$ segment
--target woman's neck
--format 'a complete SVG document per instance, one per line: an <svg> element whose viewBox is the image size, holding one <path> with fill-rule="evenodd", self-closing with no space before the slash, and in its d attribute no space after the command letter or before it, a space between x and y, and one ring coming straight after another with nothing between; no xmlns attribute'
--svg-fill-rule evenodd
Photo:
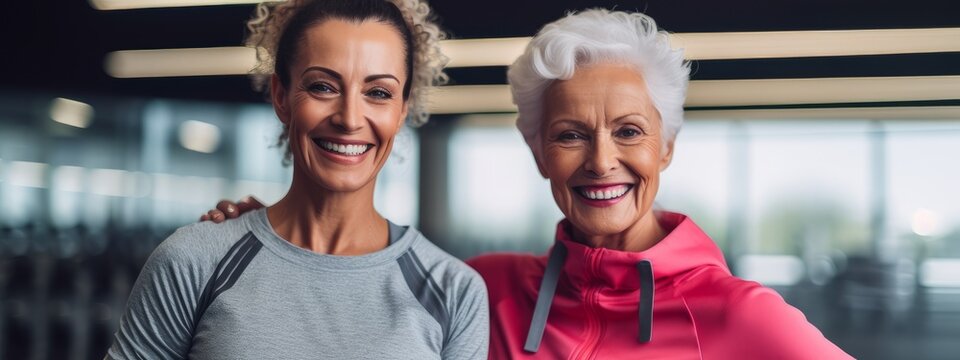
<svg viewBox="0 0 960 360"><path fill-rule="evenodd" d="M580 231L573 225L569 230L571 235L574 240L585 245L595 248L605 248L618 251L639 252L644 251L654 246L667 235L667 232L660 224L652 210L647 212L639 221L633 224L620 233L608 235L589 235Z"/></svg>
<svg viewBox="0 0 960 360"><path fill-rule="evenodd" d="M322 254L341 255L361 255L381 250L389 244L389 232L387 222L373 207L373 193L375 181L354 192L335 192L320 188L302 174L295 170L292 184L287 194L279 202L267 208L267 215L270 223L276 233L296 246Z"/></svg>

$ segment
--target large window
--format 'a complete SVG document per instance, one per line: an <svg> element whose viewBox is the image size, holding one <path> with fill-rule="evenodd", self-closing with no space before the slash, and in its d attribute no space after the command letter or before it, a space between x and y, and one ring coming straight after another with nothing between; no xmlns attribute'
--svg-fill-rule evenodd
<svg viewBox="0 0 960 360"><path fill-rule="evenodd" d="M0 123L0 225L19 226L34 223L65 229L80 225L93 229L108 227L126 228L147 226L161 232L194 222L221 199L235 199L252 194L268 204L278 201L288 189L292 171L281 162L285 150L276 145L281 126L270 105L233 105L156 100L139 107L118 102L115 109L99 109L118 118L100 117L88 129L71 129L43 118ZM404 127L396 140L393 153L381 172L374 204L386 217L400 224L416 224L418 213L418 138L415 131Z"/></svg>
<svg viewBox="0 0 960 360"><path fill-rule="evenodd" d="M889 185L886 195L888 199L886 209L888 219L886 228L892 250L917 246L930 257L960 257L960 159L960 123L900 121L886 124L887 135L886 139L888 164L885 175Z"/></svg>
<svg viewBox="0 0 960 360"><path fill-rule="evenodd" d="M449 189L448 197L453 233L449 238L457 240L458 246L471 247L469 253L477 253L490 250L543 251L552 243L554 230L557 222L562 216L556 208L550 190L549 183L538 174L533 157L517 130L511 126L471 126L472 121L466 121L467 125L455 129L449 139L450 149L448 173ZM483 120L482 116L474 120L479 123Z"/></svg>
<svg viewBox="0 0 960 360"><path fill-rule="evenodd" d="M731 125L725 121L687 123L678 135L674 148L672 162L662 174L657 200L658 205L665 210L683 213L689 216L708 234L720 244L726 244L730 202L729 193L731 181Z"/></svg>

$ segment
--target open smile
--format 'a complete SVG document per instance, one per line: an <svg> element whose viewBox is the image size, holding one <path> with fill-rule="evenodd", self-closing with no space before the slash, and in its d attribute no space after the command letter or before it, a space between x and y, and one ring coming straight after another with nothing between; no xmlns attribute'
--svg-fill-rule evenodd
<svg viewBox="0 0 960 360"><path fill-rule="evenodd" d="M573 188L583 202L589 205L597 207L604 207L613 205L622 200L629 191L633 188L633 184L616 184L612 185L588 186L577 186Z"/></svg>
<svg viewBox="0 0 960 360"><path fill-rule="evenodd" d="M341 139L321 138L311 138L319 149L322 156L335 163L351 166L363 163L375 145L364 141L358 141Z"/></svg>
<svg viewBox="0 0 960 360"><path fill-rule="evenodd" d="M358 156L362 155L371 149L373 146L372 144L354 143L341 143L317 138L313 138L314 143L324 150L331 153L343 156Z"/></svg>

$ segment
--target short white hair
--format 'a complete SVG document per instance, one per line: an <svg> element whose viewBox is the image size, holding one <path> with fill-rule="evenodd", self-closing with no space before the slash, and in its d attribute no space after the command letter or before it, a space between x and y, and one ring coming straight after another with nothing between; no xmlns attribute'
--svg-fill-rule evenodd
<svg viewBox="0 0 960 360"><path fill-rule="evenodd" d="M683 108L691 65L683 59L682 49L671 49L666 31L659 31L653 18L641 13L592 9L576 13L572 13L543 27L527 46L524 52L508 69L508 79L514 103L518 106L517 127L535 155L539 157L539 140L544 102L543 95L552 81L570 79L578 66L601 63L608 63L632 65L643 75L652 100L661 117L664 150L673 141L683 122Z"/></svg>

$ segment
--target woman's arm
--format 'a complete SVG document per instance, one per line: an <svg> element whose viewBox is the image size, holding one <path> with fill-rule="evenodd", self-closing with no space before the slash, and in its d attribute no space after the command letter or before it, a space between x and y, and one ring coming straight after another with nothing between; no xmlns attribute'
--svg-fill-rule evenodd
<svg viewBox="0 0 960 360"><path fill-rule="evenodd" d="M729 345L738 344L731 354L768 359L820 359L825 360L853 358L825 337L816 327L809 323L801 311L786 303L781 296L771 289L757 285L751 287L734 298L728 307L727 326Z"/></svg>
<svg viewBox="0 0 960 360"><path fill-rule="evenodd" d="M480 276L469 270L474 276L468 277L457 298L453 302L450 326L447 343L441 354L442 359L487 359L489 339L489 314L488 297L485 284Z"/></svg>
<svg viewBox="0 0 960 360"><path fill-rule="evenodd" d="M201 286L201 275L190 266L190 249L177 245L186 242L193 242L189 239L179 239L184 237L184 230L179 230L156 248L147 261L133 287L112 345L104 359L186 359L191 345L194 322L194 317Z"/></svg>

